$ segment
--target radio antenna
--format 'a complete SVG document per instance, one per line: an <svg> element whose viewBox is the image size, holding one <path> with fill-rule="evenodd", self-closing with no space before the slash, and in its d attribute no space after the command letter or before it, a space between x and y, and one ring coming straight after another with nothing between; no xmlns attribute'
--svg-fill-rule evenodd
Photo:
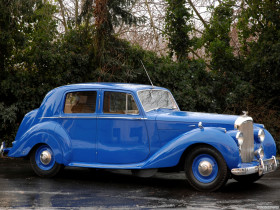
<svg viewBox="0 0 280 210"><path fill-rule="evenodd" d="M143 67L150 82L152 86L153 89L154 87L154 86L147 71L141 59L140 61Z"/></svg>

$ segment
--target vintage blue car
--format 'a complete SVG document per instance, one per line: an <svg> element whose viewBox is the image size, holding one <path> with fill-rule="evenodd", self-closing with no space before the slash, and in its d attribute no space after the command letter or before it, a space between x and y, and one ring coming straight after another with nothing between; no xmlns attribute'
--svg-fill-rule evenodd
<svg viewBox="0 0 280 210"><path fill-rule="evenodd" d="M156 173L159 169L169 171L185 171L186 177L191 186L200 191L212 191L220 189L230 177L242 182L254 182L265 174L276 170L277 166L276 155L276 146L273 138L263 125L254 123L252 118L245 113L241 116L189 112L181 111L169 90L159 87L135 84L105 83L89 83L85 84L76 84L59 87L49 92L45 97L40 107L26 114L21 124L12 148L5 148L3 143L0 151L8 153L8 157L28 157L36 174L42 177L53 177L65 166L94 168L99 169L129 169L134 174L140 176L150 176Z"/></svg>

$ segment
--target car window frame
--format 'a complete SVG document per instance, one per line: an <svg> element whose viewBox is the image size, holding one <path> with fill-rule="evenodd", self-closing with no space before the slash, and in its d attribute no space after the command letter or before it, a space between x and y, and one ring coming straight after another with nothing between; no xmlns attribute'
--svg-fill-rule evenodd
<svg viewBox="0 0 280 210"><path fill-rule="evenodd" d="M75 116L96 116L98 114L99 108L99 106L98 108L100 98L99 95L99 89L71 89L66 91L65 91L62 98L63 98L62 105L60 109L60 116L72 117ZM64 110L65 105L66 101L66 97L68 93L72 93L74 92L96 92L96 97L95 112L91 113L65 113Z"/></svg>
<svg viewBox="0 0 280 210"><path fill-rule="evenodd" d="M130 117L139 116L143 116L143 109L140 102L139 101L138 96L132 91L127 90L111 89L102 89L100 92L101 97L100 98L101 103L100 104L99 114L107 116L126 116ZM104 98L105 92L117 92L124 93L132 95L133 98L139 111L139 113L137 114L122 114L108 113L104 113L103 110L104 102Z"/></svg>

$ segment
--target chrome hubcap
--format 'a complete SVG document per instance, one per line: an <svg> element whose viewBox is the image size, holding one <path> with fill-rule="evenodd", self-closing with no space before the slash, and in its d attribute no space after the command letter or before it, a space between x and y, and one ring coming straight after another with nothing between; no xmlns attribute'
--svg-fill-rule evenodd
<svg viewBox="0 0 280 210"><path fill-rule="evenodd" d="M203 176L208 176L212 173L213 169L213 167L210 162L206 161L201 161L199 164L198 169L199 173Z"/></svg>
<svg viewBox="0 0 280 210"><path fill-rule="evenodd" d="M48 165L51 161L52 157L50 152L48 151L43 151L40 156L40 160L44 165Z"/></svg>

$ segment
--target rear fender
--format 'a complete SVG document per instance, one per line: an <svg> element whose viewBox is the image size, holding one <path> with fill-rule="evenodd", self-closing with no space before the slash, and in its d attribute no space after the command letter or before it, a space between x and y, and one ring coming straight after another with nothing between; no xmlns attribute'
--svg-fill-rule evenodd
<svg viewBox="0 0 280 210"><path fill-rule="evenodd" d="M23 157L27 156L34 147L39 144L45 144L49 145L52 149L54 153L56 161L61 164L67 164L70 160L70 152L71 146L69 137L65 131L60 125L55 122L51 121L52 122L45 122L37 124L29 129L18 141L14 142L12 147L8 154L9 157Z"/></svg>
<svg viewBox="0 0 280 210"><path fill-rule="evenodd" d="M219 151L228 165L229 169L233 168L237 166L240 160L239 154L239 150L237 145L231 136L226 133L221 129L209 127L201 129L195 129L189 132L187 132L179 136L168 143L163 147L148 160L144 164L143 168L154 168L171 167L176 166L179 162L185 150L189 147L196 144L204 144L209 145L213 147Z"/></svg>

